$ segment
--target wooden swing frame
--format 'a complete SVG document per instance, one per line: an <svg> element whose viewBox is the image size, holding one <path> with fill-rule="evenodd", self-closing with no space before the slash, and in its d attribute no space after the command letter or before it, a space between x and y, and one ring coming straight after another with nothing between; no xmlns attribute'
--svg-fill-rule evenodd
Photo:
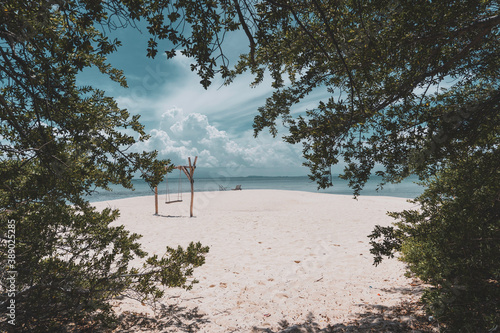
<svg viewBox="0 0 500 333"><path fill-rule="evenodd" d="M193 217L193 212L194 190L194 171L196 168L196 164L198 156L195 156L195 158L193 164L191 164L191 159L192 158L188 157L188 166L176 166L175 169L178 169L184 172L190 182L191 188L191 194L190 213L190 217ZM158 191L156 186L155 189L155 215L158 215ZM166 201L166 203L182 202L182 198L181 200Z"/></svg>

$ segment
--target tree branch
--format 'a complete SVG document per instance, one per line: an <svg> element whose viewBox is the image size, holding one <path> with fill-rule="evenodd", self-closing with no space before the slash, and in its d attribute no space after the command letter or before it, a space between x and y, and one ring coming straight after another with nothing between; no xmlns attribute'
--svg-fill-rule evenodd
<svg viewBox="0 0 500 333"><path fill-rule="evenodd" d="M233 0L234 5L238 15L239 20L248 39L250 44L250 57L252 64L255 64L255 49L256 45L251 32L246 22L238 2L238 0Z"/></svg>
<svg viewBox="0 0 500 333"><path fill-rule="evenodd" d="M334 45L337 53L344 67L349 78L350 83L352 92L351 97L351 103L354 108L354 97L355 93L358 97L358 99L363 105L363 101L360 96L350 69L345 59L338 43L333 32L330 28L329 22L325 14L323 9L320 5L316 0L312 0L314 4L317 9L320 16L323 21L327 33Z"/></svg>

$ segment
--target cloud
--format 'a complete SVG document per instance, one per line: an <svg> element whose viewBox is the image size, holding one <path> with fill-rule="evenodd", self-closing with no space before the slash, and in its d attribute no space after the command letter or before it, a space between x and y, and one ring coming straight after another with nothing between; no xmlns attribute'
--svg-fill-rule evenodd
<svg viewBox="0 0 500 333"><path fill-rule="evenodd" d="M198 156L198 166L218 168L250 168L248 174L283 175L303 175L308 172L302 165L303 159L300 145L293 146L284 142L279 138L273 138L266 132L261 133L258 138L254 138L252 126L258 107L264 105L267 97L271 96L273 89L269 86L270 79L255 88L250 87L253 77L249 74L241 75L229 86L223 86L221 80L217 78L207 90L203 89L199 83L200 78L190 70L190 60L182 56L177 56L167 62L146 67L130 81L130 88L118 95L116 99L120 108L126 108L133 114L141 114L141 120L151 137L147 142L138 144L136 148L142 150L157 150L161 159L169 159L175 164L185 164L188 157Z"/></svg>
<svg viewBox="0 0 500 333"><path fill-rule="evenodd" d="M149 122L156 122L165 111L175 107L183 109L187 113L199 113L209 116L213 123L231 131L235 131L250 127L254 117L257 113L257 108L265 103L266 98L272 95L272 88L269 80L254 88L249 87L254 78L250 73L239 76L230 86L223 85L221 77L216 77L210 87L205 90L201 85L199 76L190 70L191 60L183 56L179 55L171 59L162 61L153 65L147 65L139 71L136 67L135 73L129 83L130 88L122 91L116 98L120 107L129 109L133 114L141 114L141 119L147 126ZM226 122L231 122L231 126L226 126Z"/></svg>
<svg viewBox="0 0 500 333"><path fill-rule="evenodd" d="M158 127L150 131L150 139L137 145L135 149L144 150L157 150L161 159L170 159L175 164L185 163L188 157L198 156L198 166L207 167L240 168L283 168L300 166L302 159L299 147L287 144L278 138L273 138L266 134L258 138L254 138L251 130L246 131L239 136L232 136L225 131L219 129L210 123L207 115L196 113L185 113L182 109L174 107L164 112L161 117Z"/></svg>
<svg viewBox="0 0 500 333"><path fill-rule="evenodd" d="M134 149L147 151L158 150L160 158L169 159L176 164L185 164L187 157L199 156L198 166L220 168L224 167L241 168L245 167L253 168L250 174L302 175L308 172L302 166L301 147L286 144L279 138L272 138L267 132L261 133L257 139L253 138L252 126L258 107L264 105L267 97L272 95L271 79L267 75L263 83L254 88L249 87L254 78L250 73L241 74L230 86L224 86L220 77L216 77L210 87L206 90L200 85L200 77L190 69L193 60L179 54L168 61L163 53L154 59L145 58L144 46L146 42L140 32L133 30L124 30L116 37L124 42L118 53L110 55L109 60L116 67L124 70L130 88L124 89L93 69L79 75L79 84L96 86L106 91L107 95L114 97L120 108L125 108L133 115L141 115L140 121L151 136L148 141L137 144ZM248 42L243 32L227 35L226 43L229 47L226 54L234 66L239 54L248 49ZM127 128L126 133L138 137Z"/></svg>

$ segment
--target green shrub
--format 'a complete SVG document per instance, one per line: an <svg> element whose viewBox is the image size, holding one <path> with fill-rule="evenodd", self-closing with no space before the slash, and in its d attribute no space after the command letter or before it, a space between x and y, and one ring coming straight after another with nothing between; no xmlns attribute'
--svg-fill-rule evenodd
<svg viewBox="0 0 500 333"><path fill-rule="evenodd" d="M499 307L500 291L500 155L497 149L476 151L467 158L448 166L427 184L429 188L413 202L420 204L420 210L410 210L389 214L398 220L394 227L383 228L377 227L371 235L372 241L372 250L377 264L385 256L391 256L399 251L401 260L407 264L408 271L432 286L423 294L423 300L427 305L429 312L451 332L485 332L500 324L500 312ZM382 241L375 241L382 236Z"/></svg>

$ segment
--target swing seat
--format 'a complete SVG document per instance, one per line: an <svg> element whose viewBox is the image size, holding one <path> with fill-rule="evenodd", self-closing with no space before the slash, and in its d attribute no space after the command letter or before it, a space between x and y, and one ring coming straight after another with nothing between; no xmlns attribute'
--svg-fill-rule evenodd
<svg viewBox="0 0 500 333"><path fill-rule="evenodd" d="M179 167L179 171L178 186L177 199L171 200L170 197L169 184L168 179L168 175L166 175L166 197L165 204L167 204L180 202L184 201L182 199L181 177L181 170Z"/></svg>
<svg viewBox="0 0 500 333"><path fill-rule="evenodd" d="M182 202L184 200L181 199L179 200L175 200L165 201L166 204L174 203L178 202Z"/></svg>

